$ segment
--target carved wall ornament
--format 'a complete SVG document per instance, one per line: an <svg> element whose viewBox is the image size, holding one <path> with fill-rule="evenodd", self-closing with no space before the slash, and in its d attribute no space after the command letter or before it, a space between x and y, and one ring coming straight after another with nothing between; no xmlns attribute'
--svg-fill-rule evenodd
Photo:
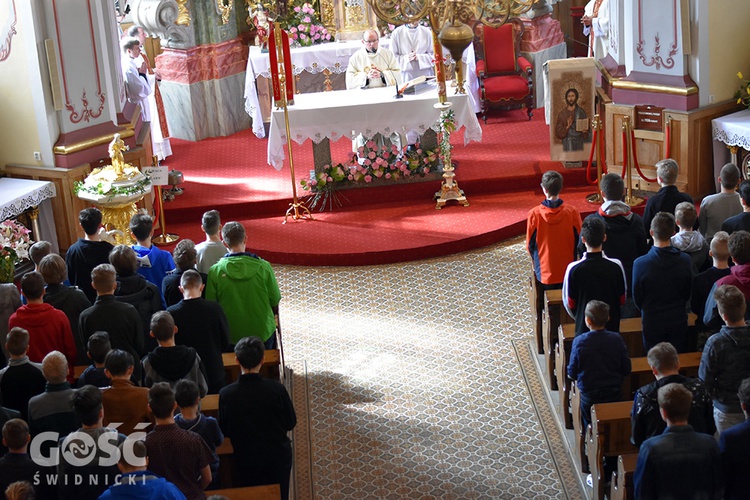
<svg viewBox="0 0 750 500"><path fill-rule="evenodd" d="M332 35L335 35L336 31L335 8L334 4L334 0L320 0L320 15L321 21L324 26Z"/></svg>
<svg viewBox="0 0 750 500"><path fill-rule="evenodd" d="M0 9L0 61L3 61L9 57L11 50L11 43L13 35L17 34L15 27L17 22L16 15L15 0L4 0L2 3L6 5ZM2 19L3 14L5 14L5 19Z"/></svg>
<svg viewBox="0 0 750 500"><path fill-rule="evenodd" d="M134 24L141 26L149 36L161 38L162 47L179 48L188 48L195 45L195 40L192 28L186 25L180 25L181 5L178 1L182 3L182 8L186 8L186 0L131 0L131 14ZM189 25L190 19L188 14L187 21Z"/></svg>
<svg viewBox="0 0 750 500"><path fill-rule="evenodd" d="M678 37L677 0L674 0L672 16L672 27L673 39L666 60L663 59L661 53L661 43L660 36L658 32L654 35L654 49L651 55L646 54L646 43L643 32L643 14L644 6L640 5L638 12L639 16L638 29L638 43L636 47L636 51L642 63L647 67L653 67L658 71L662 69L672 69L675 64L674 56L678 53L679 44L678 43Z"/></svg>
<svg viewBox="0 0 750 500"><path fill-rule="evenodd" d="M103 111L106 95L102 90L99 67L99 58L95 41L94 25L93 16L91 9L91 4L87 2L89 33L92 45L95 76L97 85L96 95L99 102L99 107L95 110L89 107L89 103L85 88L83 87L81 101L83 108L79 113L76 106L72 101L69 94L64 57L64 52L60 35L60 27L58 17L58 0L52 0L52 7L56 26L57 42L57 46L59 54L62 80L65 97L65 108L70 112L69 117L70 122L76 124L82 121L88 122L90 119L99 117Z"/></svg>

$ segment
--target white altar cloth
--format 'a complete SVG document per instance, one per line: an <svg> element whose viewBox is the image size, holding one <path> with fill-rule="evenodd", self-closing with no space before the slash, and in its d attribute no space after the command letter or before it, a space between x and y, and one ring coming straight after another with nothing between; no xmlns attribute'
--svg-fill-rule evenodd
<svg viewBox="0 0 750 500"><path fill-rule="evenodd" d="M40 211L38 219L40 234L33 235L35 240L43 240L51 242L54 253L59 251L58 242L50 199L56 196L56 187L51 181L41 181L6 177L0 179L0 221L16 216L28 209L34 207L39 207Z"/></svg>
<svg viewBox="0 0 750 500"><path fill-rule="evenodd" d="M292 62L294 75L298 75L304 72L315 74L321 73L326 70L336 74L345 73L347 69L349 58L363 46L360 40L335 42L291 49ZM251 116L253 132L258 138L264 138L263 116L261 111L256 83L258 77L270 79L270 72L269 67L270 61L268 53L261 52L260 47L250 46L246 71L245 92L245 110ZM476 74L476 64L473 46L469 45L462 58L465 65L465 73L466 89L470 96L471 103L475 113L481 112L481 105L479 101L479 84ZM446 65L453 63L449 53L444 48L444 56L448 59ZM382 47L388 47L390 39L380 39Z"/></svg>
<svg viewBox="0 0 750 500"><path fill-rule="evenodd" d="M372 88L302 94L295 96L295 105L288 107L291 139L301 145L308 138L317 143L326 138L335 141L343 137L351 139L360 133L369 137L377 133L388 135L395 132L404 134L408 131L415 130L422 134L429 129L437 129L440 112L432 106L438 102L435 89L415 95L406 95L401 99L395 99L393 87ZM481 141L482 131L467 94L455 95L455 89L448 86L449 101L452 102L457 128L465 127L464 142ZM268 145L268 163L281 170L285 156L286 133L283 110L274 110L272 114Z"/></svg>
<svg viewBox="0 0 750 500"><path fill-rule="evenodd" d="M735 146L750 152L750 110L744 110L739 112L734 113L718 118L712 120L714 168L714 180L718 177L721 169L727 162L732 161L742 170L749 166L747 158L740 164L739 158L735 155L731 155L727 147ZM716 186L718 192L720 188L717 181ZM747 174L743 171L743 178Z"/></svg>

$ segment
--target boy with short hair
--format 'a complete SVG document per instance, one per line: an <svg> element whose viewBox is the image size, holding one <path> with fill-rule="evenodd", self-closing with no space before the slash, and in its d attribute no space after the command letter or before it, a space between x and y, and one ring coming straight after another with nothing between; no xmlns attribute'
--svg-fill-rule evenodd
<svg viewBox="0 0 750 500"><path fill-rule="evenodd" d="M526 248L531 256L536 283L534 288L536 292L535 302L536 318L535 331L541 332L544 292L548 290L562 288L567 265L576 259L576 248L582 224L580 214L574 207L564 204L559 195L563 186L563 176L557 171L547 171L542 175L541 186L545 199L538 205L530 210L527 217Z"/></svg>
<svg viewBox="0 0 750 500"><path fill-rule="evenodd" d="M203 213L201 226L206 236L206 240L196 245L197 259L197 270L201 273L207 274L213 264L217 263L223 256L227 254L228 250L222 241L220 236L221 226L220 213L214 209Z"/></svg>
<svg viewBox="0 0 750 500"><path fill-rule="evenodd" d="M203 491L212 481L210 465L213 459L210 449L203 439L196 433L182 429L175 424L174 413L177 406L173 390L167 382L159 382L149 389L149 406L156 420L156 427L146 436L145 441L148 451L149 466L152 471L173 483L190 499L206 498Z"/></svg>
<svg viewBox="0 0 750 500"><path fill-rule="evenodd" d="M291 466L293 461L291 442L286 434L296 426L296 415L291 399L284 386L274 380L265 379L259 374L265 353L264 344L258 337L247 337L240 340L235 347L235 355L241 371L239 381L222 388L219 399L219 424L225 436L231 439L234 451L236 486L251 486L265 484L280 484L282 500L288 499Z"/></svg>
<svg viewBox="0 0 750 500"><path fill-rule="evenodd" d="M84 232L84 237L77 240L68 250L66 254L66 262L69 284L80 288L84 292L91 303L95 301L97 295L91 283L91 274L94 268L100 264L108 263L108 256L114 245L101 239L99 231L101 227L102 215L98 208L91 207L82 210L79 214L78 221Z"/></svg>
<svg viewBox="0 0 750 500"><path fill-rule="evenodd" d="M622 381L631 372L631 364L626 345L621 335L604 329L609 317L609 308L606 303L594 299L585 306L585 321L589 331L575 337L567 370L568 378L577 382L580 398L580 404L583 430L591 423L590 411L593 404L617 401L620 400Z"/></svg>
<svg viewBox="0 0 750 500"><path fill-rule="evenodd" d="M723 166L717 179L720 185L720 192L715 194L709 195L703 198L700 205L699 218L699 229L701 233L709 243L717 232L721 229L722 223L729 218L741 213L743 209L737 188L741 175L739 169L733 163L728 163Z"/></svg>
<svg viewBox="0 0 750 500"><path fill-rule="evenodd" d="M172 387L181 379L193 380L200 389L200 397L204 397L207 392L207 385L205 377L205 370L202 364L200 357L192 347L175 345L174 337L178 330L170 313L166 311L159 311L152 316L151 323L151 336L155 338L159 344L157 348L143 358L144 386L150 387L159 382L168 382Z"/></svg>
<svg viewBox="0 0 750 500"><path fill-rule="evenodd" d="M563 284L563 304L567 312L575 320L577 336L587 330L585 320L585 310L590 300L601 300L609 305L609 319L605 325L607 330L619 332L620 328L620 308L625 302L627 294L627 288L625 274L623 267L619 260L609 258L602 250L602 244L606 240L605 225L600 218L587 218L582 224L581 239L587 248L583 258L568 265Z"/></svg>
<svg viewBox="0 0 750 500"><path fill-rule="evenodd" d="M9 329L17 326L28 330L30 337L28 356L32 362L41 362L45 355L54 350L59 350L65 355L70 369L67 381L72 382L74 374L73 369L77 356L76 348L68 318L63 312L44 302L43 297L45 289L43 276L37 272L32 272L24 275L21 281L22 294L26 297L27 304L18 309L10 318L8 323Z"/></svg>
<svg viewBox="0 0 750 500"><path fill-rule="evenodd" d="M38 465L28 454L28 447L30 440L29 428L26 422L19 418L6 421L2 428L2 442L9 450L0 460L0 492L5 492L9 485L17 481L27 481L35 485L34 490L36 494L36 498L43 499L57 498L57 488L47 483L47 477L55 472L52 468L46 469Z"/></svg>
<svg viewBox="0 0 750 500"><path fill-rule="evenodd" d="M173 253L176 268L169 272L162 282L161 289L164 299L167 308L179 302L183 298L180 288L180 281L184 272L191 270L195 270L197 253L195 245L193 241L189 239L184 239L177 243ZM207 280L206 274L201 274L202 282L205 284Z"/></svg>
<svg viewBox="0 0 750 500"><path fill-rule="evenodd" d="M648 231L651 226L651 222L658 212L666 212L673 215L676 207L681 202L686 201L692 203L692 197L686 193L680 192L676 185L679 171L678 163L674 159L668 158L656 163L657 182L661 188L656 194L648 198L644 212L643 218L644 226Z"/></svg>
<svg viewBox="0 0 750 500"><path fill-rule="evenodd" d="M28 420L28 403L31 398L44 392L46 384L46 380L42 372L42 364L31 362L27 354L29 343L29 332L21 327L14 327L9 331L5 347L10 355L9 365L0 371L0 394L5 407L18 411L24 419Z"/></svg>
<svg viewBox="0 0 750 500"><path fill-rule="evenodd" d="M218 485L218 478L219 458L215 449L223 443L224 437L215 418L203 415L199 409L201 399L198 386L192 380L182 379L174 387L176 401L181 413L175 415L175 423L182 429L193 431L202 437L212 452L213 460L210 466L214 485Z"/></svg>
<svg viewBox="0 0 750 500"><path fill-rule="evenodd" d="M671 241L672 245L690 256L693 267L693 274L704 271L707 260L709 251L708 243L700 232L693 230L697 216L695 206L689 202L680 202L675 209L675 220L679 228L679 232L671 237Z"/></svg>
<svg viewBox="0 0 750 500"><path fill-rule="evenodd" d="M39 265L44 257L48 255L52 252L52 246L50 242L46 241L37 241L29 247L28 253L30 259L34 265L34 271L39 272Z"/></svg>
<svg viewBox="0 0 750 500"><path fill-rule="evenodd" d="M708 329L703 321L704 317L706 301L713 286L718 280L730 274L728 242L730 237L725 231L718 231L714 233L710 243L709 256L712 258L713 266L694 277L691 298L691 311L697 315L696 328L699 332Z"/></svg>
<svg viewBox="0 0 750 500"><path fill-rule="evenodd" d="M80 377L77 383L77 387L80 388L86 385L92 385L100 388L109 387L111 383L110 379L105 373L104 361L107 355L111 350L111 345L108 333L104 331L97 331L89 339L87 345L87 354L93 363L87 367Z"/></svg>
<svg viewBox="0 0 750 500"><path fill-rule="evenodd" d="M180 334L175 339L176 343L192 347L196 350L201 359L206 370L208 393L215 394L225 385L225 371L222 354L229 351L229 328L227 319L221 306L216 302L201 298L204 284L198 272L194 270L189 270L182 273L180 289L183 295L183 300L168 308L168 312L172 315Z"/></svg>
<svg viewBox="0 0 750 500"><path fill-rule="evenodd" d="M153 420L148 410L148 389L144 387L138 387L130 380L134 370L134 360L131 354L123 350L115 349L108 353L105 360L105 373L111 380L111 385L103 391L102 395L105 412L103 421L106 426L115 421L122 424L117 428L123 433L129 436L138 426L138 430L149 429L150 425L143 427L138 424L151 424Z"/></svg>
<svg viewBox="0 0 750 500"><path fill-rule="evenodd" d="M153 227L153 218L146 214L139 213L131 217L130 226L131 235L136 239L137 244L131 246L138 256L139 266L138 272L154 285L160 290L162 282L167 273L176 267L171 254L152 245Z"/></svg>
<svg viewBox="0 0 750 500"><path fill-rule="evenodd" d="M660 212L654 216L650 228L650 233L654 240L654 245L647 254L635 260L633 270L633 298L642 315L643 329L642 333L645 352L660 342L670 342L680 352L686 352L688 343L687 332L687 305L690 298L692 283L692 265L690 257L671 245L671 237L675 231L674 217L670 213Z"/></svg>

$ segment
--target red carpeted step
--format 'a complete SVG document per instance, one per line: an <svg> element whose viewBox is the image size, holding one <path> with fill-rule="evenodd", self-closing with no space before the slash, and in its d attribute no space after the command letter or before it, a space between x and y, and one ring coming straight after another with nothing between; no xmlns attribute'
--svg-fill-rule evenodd
<svg viewBox="0 0 750 500"><path fill-rule="evenodd" d="M565 169L561 163L549 161L549 130L543 119L543 110L538 110L530 122L520 110L493 117L483 128L483 141L463 146L463 131L452 134L453 157L458 163L457 180L469 199L470 207L449 205L440 211L434 209L433 195L440 187L439 181L423 182L345 190L340 193L349 201L329 212L313 212L316 221L291 221L282 226L283 216L291 200L291 182L288 161L280 172L266 164L266 140L258 139L248 130L229 137L208 139L197 143L173 140L173 155L163 163L185 173L184 194L165 204L168 230L199 242L204 237L200 230L200 218L203 212L214 208L220 210L223 221L239 220L248 228L248 248L274 263L305 265L363 265L414 260L460 252L487 245L524 233L527 211L542 200L539 185L541 174L550 169L561 171L565 178L564 199L586 212L596 208L586 203L584 197L595 189L586 185L585 169ZM297 182L307 174L312 163L312 149L309 143L293 146ZM332 157L343 162L352 147L347 139L332 143ZM298 189L300 198L308 193Z"/></svg>

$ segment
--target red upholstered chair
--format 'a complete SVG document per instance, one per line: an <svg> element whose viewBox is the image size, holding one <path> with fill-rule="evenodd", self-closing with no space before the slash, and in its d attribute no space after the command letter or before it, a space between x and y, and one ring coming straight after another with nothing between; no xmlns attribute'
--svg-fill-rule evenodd
<svg viewBox="0 0 750 500"><path fill-rule="evenodd" d="M519 49L520 41L524 31L523 23L517 19L513 19L497 29L482 25L481 34L481 56L476 65L476 69L480 87L480 95L483 118L486 124L487 113L490 108L509 109L516 109L526 106L529 120L531 120L534 102L533 91L532 66L525 58L519 55Z"/></svg>

